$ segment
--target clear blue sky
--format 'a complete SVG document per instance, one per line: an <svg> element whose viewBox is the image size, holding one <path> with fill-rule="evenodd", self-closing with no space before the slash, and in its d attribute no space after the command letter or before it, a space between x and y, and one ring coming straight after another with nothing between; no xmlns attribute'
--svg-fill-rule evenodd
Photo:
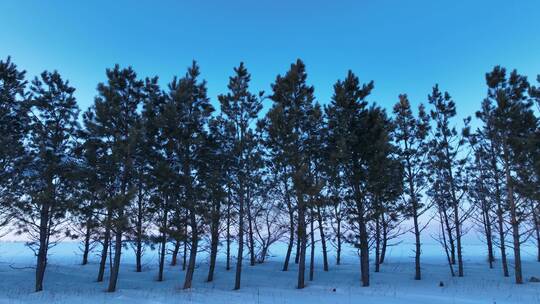
<svg viewBox="0 0 540 304"><path fill-rule="evenodd" d="M532 80L540 73L540 1L439 1L435 0L415 1L360 0L354 1L103 1L16 1L0 1L0 57L11 55L16 63L32 76L45 69L56 69L76 87L79 104L83 110L92 104L97 82L105 80L105 69L115 64L132 65L140 76L158 75L164 85L175 75L182 75L193 58L201 64L202 76L208 81L209 95L215 104L217 94L224 92L233 67L243 60L252 74L254 91L263 90L269 92L271 83L279 73L284 73L296 58L302 58L307 65L310 83L315 86L317 100L326 104L331 97L333 83L351 69L364 81L375 80L375 91L370 98L389 109L397 100L397 94L408 93L413 103L424 102L433 84L437 83L454 96L461 116L473 114L486 92L484 74L497 64L517 69Z"/></svg>

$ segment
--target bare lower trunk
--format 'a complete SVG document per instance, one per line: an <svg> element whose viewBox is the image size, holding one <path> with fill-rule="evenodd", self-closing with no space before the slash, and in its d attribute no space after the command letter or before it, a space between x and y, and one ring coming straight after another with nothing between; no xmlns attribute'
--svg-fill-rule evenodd
<svg viewBox="0 0 540 304"><path fill-rule="evenodd" d="M441 235L443 240L442 241L443 246L448 262L448 263L452 277L454 277L455 273L453 268L453 264L450 253L450 249L448 248L448 244L446 238L447 229L445 233L445 226L444 228L445 223L442 212L440 212L441 224Z"/></svg>
<svg viewBox="0 0 540 304"><path fill-rule="evenodd" d="M324 229L324 224L320 206L317 206L317 214L319 226L319 232L321 240L321 244L323 257L323 269L324 271L328 271L329 267L328 266L328 257L327 252L326 239Z"/></svg>
<svg viewBox="0 0 540 304"><path fill-rule="evenodd" d="M253 226L253 221L251 213L251 209L248 203L248 208L247 212L248 218L248 227L249 231L248 236L250 255L250 266L254 266L256 262L255 251L254 237Z"/></svg>
<svg viewBox="0 0 540 304"><path fill-rule="evenodd" d="M231 246L231 242L230 223L230 218L231 216L230 211L231 205L229 200L228 199L227 210L227 214L226 233L226 271L230 270Z"/></svg>
<svg viewBox="0 0 540 304"><path fill-rule="evenodd" d="M292 253L292 249L294 244L295 229L294 228L294 212L290 203L290 200L288 199L288 195L286 195L286 200L289 213L289 234L290 232L289 239L285 259L282 271L286 271L288 270L290 258Z"/></svg>
<svg viewBox="0 0 540 304"><path fill-rule="evenodd" d="M421 280L421 267L420 263L421 251L421 247L420 232L418 220L418 216L416 204L413 207L413 220L414 224L415 244L415 280Z"/></svg>
<svg viewBox="0 0 540 304"><path fill-rule="evenodd" d="M306 228L305 207L300 197L299 201L298 222L298 232L299 248L297 256L299 265L298 270L298 279L297 288L301 289L305 287L305 277L306 255L307 237L306 232Z"/></svg>
<svg viewBox="0 0 540 304"><path fill-rule="evenodd" d="M375 272L380 272L380 248L381 240L380 221L378 217L375 220L375 227L376 225L375 232Z"/></svg>
<svg viewBox="0 0 540 304"><path fill-rule="evenodd" d="M104 279L105 267L107 262L107 258L109 249L111 228L111 222L112 212L109 208L107 215L107 219L105 225L106 225L104 237L102 250L100 260L99 270L97 280L97 282L102 282Z"/></svg>
<svg viewBox="0 0 540 304"><path fill-rule="evenodd" d="M451 227L449 223L449 218L447 213L446 210L443 210L445 225L447 232L449 249L450 253L451 261L452 264L456 264L456 260L455 249L454 240Z"/></svg>
<svg viewBox="0 0 540 304"><path fill-rule="evenodd" d="M241 283L242 262L243 258L244 236L244 204L243 193L240 194L239 211L239 229L238 242L237 261L236 266L235 281L234 290L240 289Z"/></svg>
<svg viewBox="0 0 540 304"><path fill-rule="evenodd" d="M84 240L83 256L81 265L87 265L88 263L88 258L90 249L91 231L91 222L89 219L86 224L86 228Z"/></svg>
<svg viewBox="0 0 540 304"><path fill-rule="evenodd" d="M209 282L213 281L216 262L217 253L219 240L219 219L218 215L214 215L214 219L212 224L211 225L211 235L210 258L209 271L208 273L207 282ZM216 212L219 213L219 210Z"/></svg>
<svg viewBox="0 0 540 304"><path fill-rule="evenodd" d="M341 254L342 248L341 229L341 221L339 218L337 221L337 227L336 236L337 240L336 259L336 265L340 265L341 263Z"/></svg>
<svg viewBox="0 0 540 304"><path fill-rule="evenodd" d="M382 245L379 263L382 264L384 263L385 259L388 241L388 226L386 223L386 221L383 213L382 220L383 220L382 225Z"/></svg>
<svg viewBox="0 0 540 304"><path fill-rule="evenodd" d="M117 230L115 233L115 250L114 257L113 266L111 270L111 275L109 281L108 292L112 292L116 291L116 288L119 271L121 255L122 245L122 229L121 224L117 226ZM122 218L122 214L118 217Z"/></svg>
<svg viewBox="0 0 540 304"><path fill-rule="evenodd" d="M191 230L192 237L189 261L187 266L185 279L183 289L187 289L191 288L192 284L193 276L195 268L197 251L198 249L198 228L196 216L193 209L190 212L190 219L192 231Z"/></svg>
<svg viewBox="0 0 540 304"><path fill-rule="evenodd" d="M458 214L459 208L457 202L455 202L454 205L454 220L455 224L457 248L458 268L458 275L459 277L463 277L464 273L463 268L462 251L461 240L461 225L459 217L459 212Z"/></svg>
<svg viewBox="0 0 540 304"><path fill-rule="evenodd" d="M164 271L165 259L166 252L167 236L167 232L166 234L168 223L168 213L166 209L163 214L162 223L161 233L161 237L160 242L161 240L160 249L159 262L158 281L163 281L164 279L164 274L163 276Z"/></svg>
<svg viewBox="0 0 540 304"><path fill-rule="evenodd" d="M180 248L180 241L175 239L174 246L172 254L171 262L171 266L176 266L177 264L177 259Z"/></svg>
<svg viewBox="0 0 540 304"><path fill-rule="evenodd" d="M314 229L314 225L313 210L311 211L310 222L310 245L311 243L310 250L310 262L309 277L309 281L313 281L314 277L314 264L315 246Z"/></svg>
<svg viewBox="0 0 540 304"><path fill-rule="evenodd" d="M45 271L47 263L47 255L49 243L49 208L48 204L44 204L41 208L40 215L39 238L39 247L37 256L36 273L35 287L35 291L38 292L43 290L43 283Z"/></svg>
<svg viewBox="0 0 540 304"><path fill-rule="evenodd" d="M498 196L497 209L498 229L499 235L499 239L501 255L501 261L503 269L503 274L505 277L509 277L509 273L507 260L505 238L504 217L504 213L500 199L500 196ZM498 191L498 187L497 185L497 189Z"/></svg>
<svg viewBox="0 0 540 304"><path fill-rule="evenodd" d="M366 287L369 286L369 249L368 238L365 220L363 216L361 216L359 225L360 227L360 246L361 272L362 286Z"/></svg>

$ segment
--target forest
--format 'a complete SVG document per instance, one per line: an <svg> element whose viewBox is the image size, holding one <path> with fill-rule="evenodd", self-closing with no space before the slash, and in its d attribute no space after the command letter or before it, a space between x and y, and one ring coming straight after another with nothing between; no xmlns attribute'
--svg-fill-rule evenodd
<svg viewBox="0 0 540 304"><path fill-rule="evenodd" d="M74 87L57 71L45 71L32 78L8 57L0 61L0 235L16 234L27 240L26 246L35 254L35 292L46 290L49 249L66 240L81 242L81 264L95 268L95 280L106 283L109 293L122 288L121 259L127 250L134 253L135 272L144 271L142 259L150 250L158 252L156 280L181 280L165 277L164 267L171 265L183 269L182 288L191 289L199 255L208 252L209 264L206 280L212 282L217 267L235 273L230 289L241 289L244 268L266 263L277 243L284 243L287 249L280 266L295 279L297 289L309 288L309 282L315 280L315 254L322 254L322 271L327 272L341 263L344 246L355 247L359 261L359 286L369 287L383 268L389 247L401 245L394 240L405 234L412 235L415 247L409 276L416 281L423 278L422 244L429 237L426 228L435 231L451 277L467 276L463 254L464 236L474 230L481 234L486 254L486 268L497 268L501 276L510 277L517 284L524 284L521 246L532 243L537 249L537 259L540 264L540 76L533 81L515 71L497 65L477 82L487 91L483 100L473 101L478 111L460 120L451 94L435 83L424 100L410 101L405 91L387 109L369 100L376 87L373 81L362 81L350 70L334 83L332 100L317 100L304 63L299 59L273 81L270 92L255 92L250 88L251 74L242 62L231 71L227 90L212 101L207 93L207 85L195 61L182 73L163 84L157 76L140 76L130 67L112 66L98 85L92 107L82 111L78 108ZM98 265L88 264L91 254L99 257ZM219 264L218 255L223 255L225 264Z"/></svg>

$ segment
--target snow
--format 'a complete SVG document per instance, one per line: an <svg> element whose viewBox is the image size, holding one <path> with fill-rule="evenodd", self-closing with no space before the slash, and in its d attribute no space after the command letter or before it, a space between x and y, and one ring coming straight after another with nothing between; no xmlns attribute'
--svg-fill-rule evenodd
<svg viewBox="0 0 540 304"><path fill-rule="evenodd" d="M412 244L408 242L391 248L380 273L371 273L371 287L360 287L359 262L354 250L348 248L344 253L343 264L336 267L334 255L330 256L330 272L322 272L322 259L318 255L314 281L302 290L296 289L296 266L293 261L289 272L281 271L284 247L281 243L273 250L275 255L267 263L244 267L241 290L233 292L234 270L226 271L222 254L217 266L214 283L205 282L208 266L206 253L200 254L194 280L194 287L190 290L181 290L184 274L179 266L166 266L165 282L157 282L157 252L147 249L142 273L136 273L132 250L124 249L117 293L106 293L107 282L96 283L98 257L93 254L90 265L79 266L81 258L77 243L64 242L51 249L44 285L45 292L33 293L34 279L34 269L30 268L35 262L32 252L20 242L0 242L0 303L200 303L310 303L375 303L379 304L396 303L540 303L540 283L514 284L513 276L503 278L498 260L494 269L489 269L485 257L485 246L480 243L464 246L465 278L452 278L439 244L423 244L423 281L413 281L414 268ZM532 245L522 250L525 279L534 276L540 277L540 263L535 261L535 249ZM439 287L440 280L444 283L444 287Z"/></svg>

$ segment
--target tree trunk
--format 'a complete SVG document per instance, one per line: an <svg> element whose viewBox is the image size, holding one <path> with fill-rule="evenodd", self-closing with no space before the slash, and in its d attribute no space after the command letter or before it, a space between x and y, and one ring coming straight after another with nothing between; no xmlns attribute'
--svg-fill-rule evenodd
<svg viewBox="0 0 540 304"><path fill-rule="evenodd" d="M45 271L47 263L47 256L49 241L50 215L49 208L50 210L49 204L43 204L40 211L39 241L39 247L37 256L36 275L35 287L35 291L38 292L43 290L43 283Z"/></svg>
<svg viewBox="0 0 540 304"><path fill-rule="evenodd" d="M285 198L288 210L289 216L289 240L287 250L283 267L283 271L287 271L288 270L290 258L292 253L292 249L294 244L295 229L294 224L294 211L291 204L290 199L288 192L287 187L286 188Z"/></svg>
<svg viewBox="0 0 540 304"><path fill-rule="evenodd" d="M413 207L413 220L414 224L415 244L415 280L421 280L421 267L420 263L421 251L421 247L420 232L418 218L418 213L416 201L415 200Z"/></svg>
<svg viewBox="0 0 540 304"><path fill-rule="evenodd" d="M447 232L450 255L452 264L455 265L456 263L455 247L452 232L452 230L449 223L449 217L446 211L447 210L443 210L444 219Z"/></svg>
<svg viewBox="0 0 540 304"><path fill-rule="evenodd" d="M116 291L116 286L119 273L122 245L122 223L117 224L117 230L115 233L115 249L113 266L111 270L111 274L108 288L108 292L112 292ZM120 213L119 220L121 220L123 216L123 213Z"/></svg>
<svg viewBox="0 0 540 304"><path fill-rule="evenodd" d="M230 199L228 199L227 204L227 210L226 231L226 271L230 270L231 245L230 221L231 214L230 213L231 206Z"/></svg>
<svg viewBox="0 0 540 304"><path fill-rule="evenodd" d="M248 226L249 231L248 238L249 242L250 258L250 266L254 266L256 262L255 254L255 250L253 226L253 221L251 213L251 208L249 203L247 204Z"/></svg>
<svg viewBox="0 0 540 304"><path fill-rule="evenodd" d="M90 249L91 229L91 221L89 218L86 223L86 229L85 233L84 242L83 257L81 265L87 265L88 263L88 258Z"/></svg>
<svg viewBox="0 0 540 304"><path fill-rule="evenodd" d="M237 261L236 266L235 281L234 290L240 289L241 283L242 262L243 258L244 236L244 200L243 191L240 191L239 208L239 229L238 242Z"/></svg>
<svg viewBox="0 0 540 304"><path fill-rule="evenodd" d="M136 233L136 272L142 272L142 268L143 240L143 213L144 211L143 204L142 187L143 186L139 185L139 191L137 204L137 208L138 214L137 212Z"/></svg>
<svg viewBox="0 0 540 304"><path fill-rule="evenodd" d="M328 259L327 254L326 239L324 229L324 224L320 206L317 206L317 214L319 225L319 232L321 240L322 251L323 257L323 269L324 271L328 271L329 267L328 266Z"/></svg>
<svg viewBox="0 0 540 304"><path fill-rule="evenodd" d="M456 276L455 275L453 267L454 262L453 264L451 257L451 256L449 252L448 244L446 238L446 234L444 224L445 226L445 222L443 219L443 212L439 211L439 215L441 219L441 234L443 239L442 241L445 252L452 277Z"/></svg>
<svg viewBox="0 0 540 304"><path fill-rule="evenodd" d="M459 277L463 277L463 262L462 257L461 236L461 231L460 226L461 226L459 218L459 207L456 200L454 204L454 216L456 235L457 248L458 268L458 275Z"/></svg>
<svg viewBox="0 0 540 304"><path fill-rule="evenodd" d="M183 289L187 289L191 288L192 284L193 276L195 268L197 251L198 249L198 228L196 216L194 210L190 210L190 219L192 231L191 230L192 238L190 253L189 262L187 266L186 274Z"/></svg>
<svg viewBox="0 0 540 304"><path fill-rule="evenodd" d="M298 279L297 288L301 289L305 287L305 282L306 248L307 244L306 225L305 210L306 208L303 203L301 198L299 198L298 219L298 232L299 248L297 256L299 265L298 270Z"/></svg>
<svg viewBox="0 0 540 304"><path fill-rule="evenodd" d="M301 253L300 254L301 248L301 239L300 232L301 231L297 230L297 240L296 245L295 260L295 264L298 264L299 262L300 257Z"/></svg>
<svg viewBox="0 0 540 304"><path fill-rule="evenodd" d="M313 281L314 275L314 262L315 248L314 227L314 218L313 214L314 212L315 211L311 210L310 221L310 244L311 242L310 251L310 262L309 277L309 281Z"/></svg>
<svg viewBox="0 0 540 304"><path fill-rule="evenodd" d="M384 213L383 215L383 220L382 227L383 225L382 232L382 245L379 263L382 264L384 263L386 254L388 239L388 224L387 226L386 221L384 218Z"/></svg>
<svg viewBox="0 0 540 304"><path fill-rule="evenodd" d="M379 272L380 270L380 246L381 240L380 223L379 217L376 217L375 222L375 227L376 225L375 232L375 272Z"/></svg>
<svg viewBox="0 0 540 304"><path fill-rule="evenodd" d="M163 271L164 273L165 258L166 252L167 236L168 216L167 207L166 207L163 214L162 222L161 237L160 242L161 240L160 249L159 262L158 281L162 281L164 280Z"/></svg>
<svg viewBox="0 0 540 304"><path fill-rule="evenodd" d="M106 265L109 248L110 240L112 214L112 210L109 208L107 212L107 217L105 225L106 225L104 237L102 250L100 260L99 271L98 273L97 282L102 282L104 279L105 267Z"/></svg>
<svg viewBox="0 0 540 304"><path fill-rule="evenodd" d="M213 281L214 273L216 262L217 253L219 241L219 214L220 210L218 205L214 212L213 219L211 225L211 235L210 258L210 262L208 275L207 282Z"/></svg>
<svg viewBox="0 0 540 304"><path fill-rule="evenodd" d="M342 249L341 230L341 218L339 217L337 217L337 227L336 236L337 240L336 259L336 265L340 265L341 263L341 253Z"/></svg>
<svg viewBox="0 0 540 304"><path fill-rule="evenodd" d="M516 284L523 284L521 261L520 250L520 243L519 222L516 208L516 204L514 198L514 189L509 166L508 153L505 148L504 154L505 166L505 171L507 190L507 197L508 205L510 209L511 223L512 228L514 259L514 266L515 278Z"/></svg>
<svg viewBox="0 0 540 304"><path fill-rule="evenodd" d="M171 266L176 266L177 264L177 257L179 252L180 246L180 242L177 238L177 240L175 240L174 246L172 254L171 262Z"/></svg>
<svg viewBox="0 0 540 304"><path fill-rule="evenodd" d="M531 202L533 209L532 215L533 215L535 229L535 233L537 244L537 261L540 262L540 233L538 217L537 210L537 205L536 205L532 202Z"/></svg>
<svg viewBox="0 0 540 304"><path fill-rule="evenodd" d="M497 154L491 146L492 153L491 154L491 167L494 174L495 193L496 197L495 197L497 205L497 215L499 238L500 242L501 260L502 265L503 269L503 274L505 277L509 277L509 273L507 260L505 240L504 214L504 210L502 204L502 196L500 186L500 182L499 169L497 165Z"/></svg>

